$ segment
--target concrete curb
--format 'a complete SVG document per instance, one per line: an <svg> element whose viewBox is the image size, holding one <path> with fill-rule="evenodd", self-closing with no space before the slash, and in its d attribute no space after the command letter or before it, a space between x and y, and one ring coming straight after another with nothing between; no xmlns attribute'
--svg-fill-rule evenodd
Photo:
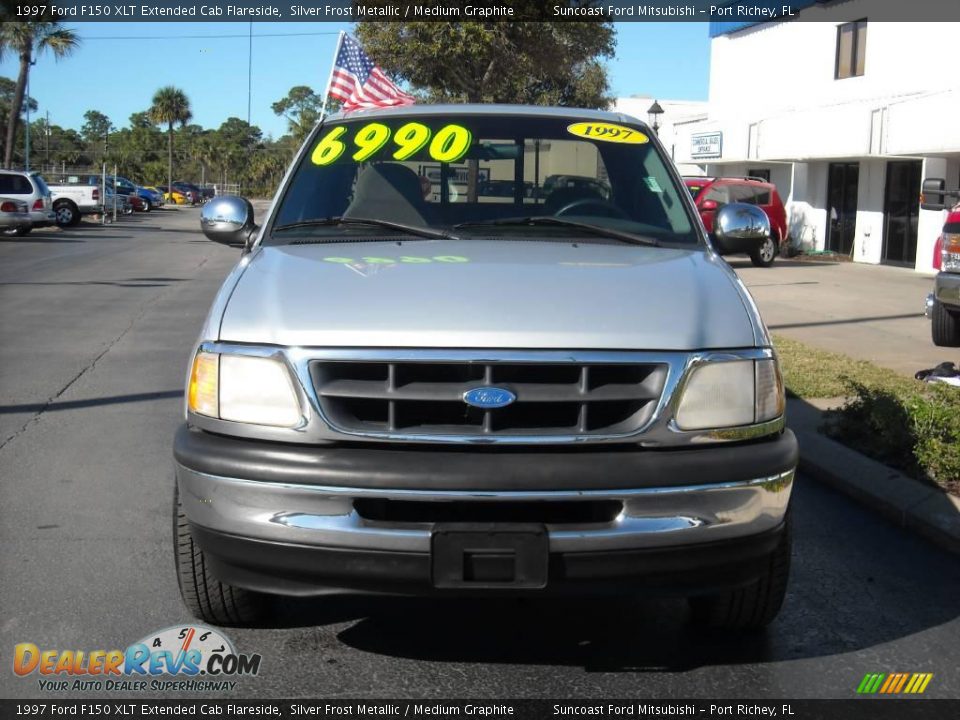
<svg viewBox="0 0 960 720"><path fill-rule="evenodd" d="M800 447L800 468L802 472L841 491L861 503L879 512L902 527L909 528L949 551L960 554L960 498L954 496L908 477L821 434L816 430L822 422L822 410L806 401L792 398L788 400L787 418L788 425L796 434Z"/></svg>

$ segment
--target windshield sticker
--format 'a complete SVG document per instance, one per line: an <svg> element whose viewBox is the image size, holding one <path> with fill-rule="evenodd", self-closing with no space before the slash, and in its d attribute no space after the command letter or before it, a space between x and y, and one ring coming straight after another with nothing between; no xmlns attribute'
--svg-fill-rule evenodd
<svg viewBox="0 0 960 720"><path fill-rule="evenodd" d="M663 191L656 178L652 176L644 176L644 181L647 187L651 192L658 193L662 193Z"/></svg>
<svg viewBox="0 0 960 720"><path fill-rule="evenodd" d="M567 127L568 133L583 138L602 141L629 144L644 144L649 142L649 138L637 130L621 125L599 122L582 122L572 124Z"/></svg>
<svg viewBox="0 0 960 720"><path fill-rule="evenodd" d="M428 126L412 121L400 127L393 136L393 143L389 147L389 155L396 160L407 160L426 147L430 158L441 163L452 163L461 159L468 151L472 143L472 133L465 127L453 124L443 126L434 133ZM372 122L358 127L349 141L345 137L351 126L335 126L321 138L311 154L312 163L319 166L331 165L342 156L348 145L355 148L350 157L357 162L365 162L385 153L391 138L392 129L381 123Z"/></svg>

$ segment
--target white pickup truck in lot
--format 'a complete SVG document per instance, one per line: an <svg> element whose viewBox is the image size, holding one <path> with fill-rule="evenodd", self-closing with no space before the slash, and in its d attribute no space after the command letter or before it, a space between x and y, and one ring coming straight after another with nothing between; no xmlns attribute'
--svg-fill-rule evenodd
<svg viewBox="0 0 960 720"><path fill-rule="evenodd" d="M416 106L329 116L313 131L258 228L250 201L232 196L212 199L201 211L201 228L212 241L244 245L243 257L224 282L189 358L183 423L174 440L176 485L172 522L180 592L188 609L210 623L239 624L258 622L272 595L320 596L337 591L456 597L577 593L678 594L690 597L693 619L710 627L752 629L773 621L785 596L790 562L790 495L798 458L797 440L785 424L784 388L775 349L748 290L718 252L745 251L770 234L769 219L758 206L730 202L718 211L711 237L664 147L646 124L626 115L575 109L488 105ZM585 177L591 182L546 184L553 175Z"/></svg>
<svg viewBox="0 0 960 720"><path fill-rule="evenodd" d="M104 212L103 194L101 188L97 185L87 184L84 177L68 177L65 182L58 184L49 184L53 202L52 206L56 216L56 224L62 227L74 226L80 222L83 215L98 215Z"/></svg>

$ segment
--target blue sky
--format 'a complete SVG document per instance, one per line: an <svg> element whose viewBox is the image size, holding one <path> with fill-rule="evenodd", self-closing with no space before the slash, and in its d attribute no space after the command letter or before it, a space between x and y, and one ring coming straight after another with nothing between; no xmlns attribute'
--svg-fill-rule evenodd
<svg viewBox="0 0 960 720"><path fill-rule="evenodd" d="M126 126L131 113L147 109L155 89L172 83L188 93L195 121L205 127L218 127L228 116L247 118L248 52L248 23L140 23L67 23L82 36L82 47L72 56L56 63L49 55L40 58L31 73L30 94L39 102L41 115L49 111L51 123L80 129L84 111L94 108L108 115L117 127ZM656 23L617 23L617 54L608 64L615 96L640 94L672 99L707 99L709 60L709 43L707 23ZM338 31L350 29L346 23L254 23L251 121L267 134L278 136L285 132L285 121L273 114L269 105L284 96L293 85L309 85L321 93L326 84ZM8 58L0 64L0 74L15 79L18 67Z"/></svg>

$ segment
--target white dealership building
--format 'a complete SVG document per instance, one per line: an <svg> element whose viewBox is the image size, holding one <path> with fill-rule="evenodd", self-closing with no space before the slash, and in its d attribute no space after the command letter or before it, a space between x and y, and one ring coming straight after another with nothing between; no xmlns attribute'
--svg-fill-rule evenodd
<svg viewBox="0 0 960 720"><path fill-rule="evenodd" d="M660 137L680 167L699 166L708 175L761 176L775 183L788 208L791 239L809 249L832 250L866 263L890 263L932 272L932 250L945 213L919 209L922 178L944 178L949 189L960 185L960 73L954 72L960 23L905 22L901 23L870 21L870 0L821 3L808 0L798 19L757 23L712 23L709 101L689 114L665 104ZM626 97L616 107L646 120L645 101Z"/></svg>

